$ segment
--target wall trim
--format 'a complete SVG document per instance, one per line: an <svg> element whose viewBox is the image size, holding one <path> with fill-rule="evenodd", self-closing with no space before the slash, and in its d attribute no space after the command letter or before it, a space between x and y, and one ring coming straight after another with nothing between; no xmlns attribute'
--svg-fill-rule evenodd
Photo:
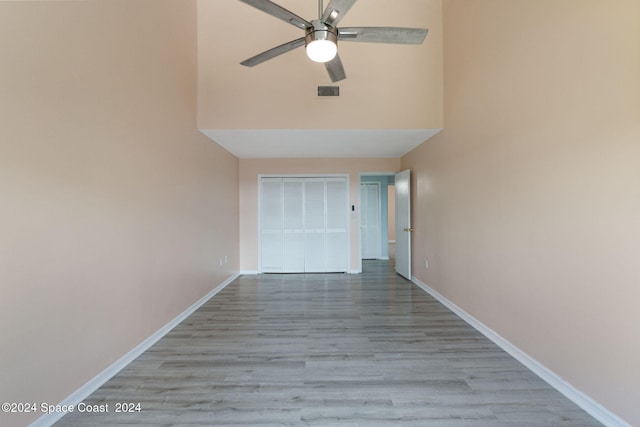
<svg viewBox="0 0 640 427"><path fill-rule="evenodd" d="M631 425L567 382L558 375L475 318L464 310L413 275L412 282L432 296L466 322L485 336L566 397L572 401L600 422L609 427L631 427Z"/></svg>
<svg viewBox="0 0 640 427"><path fill-rule="evenodd" d="M112 364L60 402L59 405L71 405L76 406L128 365L204 304L214 296L239 277L240 273L235 273L181 313ZM63 412L55 413L47 414L40 417L30 424L30 427L46 427L50 426L67 414Z"/></svg>

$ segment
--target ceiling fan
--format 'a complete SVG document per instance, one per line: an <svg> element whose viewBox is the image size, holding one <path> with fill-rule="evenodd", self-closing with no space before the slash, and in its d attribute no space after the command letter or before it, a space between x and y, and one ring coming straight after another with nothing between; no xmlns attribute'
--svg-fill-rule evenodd
<svg viewBox="0 0 640 427"><path fill-rule="evenodd" d="M336 82L345 79L346 75L341 61L337 51L337 41L343 41L378 43L411 44L419 45L423 42L429 30L422 28L385 27L337 27L339 22L353 5L356 0L331 0L323 11L323 0L318 0L318 19L307 21L288 10L269 0L239 0L245 3L301 29L305 31L305 36L291 41L263 52L242 62L244 66L252 67L302 46L306 47L307 56L314 61L324 63L332 82Z"/></svg>

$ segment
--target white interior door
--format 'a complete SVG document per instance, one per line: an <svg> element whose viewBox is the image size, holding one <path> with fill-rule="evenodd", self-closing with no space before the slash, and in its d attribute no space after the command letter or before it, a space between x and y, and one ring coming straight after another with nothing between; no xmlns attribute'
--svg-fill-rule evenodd
<svg viewBox="0 0 640 427"><path fill-rule="evenodd" d="M396 233L396 258L395 271L407 279L411 280L411 233L413 230L411 226L410 205L410 169L400 172L395 175L395 211Z"/></svg>
<svg viewBox="0 0 640 427"><path fill-rule="evenodd" d="M360 211L361 247L362 252L361 259L380 259L381 235L381 224L380 187L379 183L370 182L372 183L362 183L360 186L360 203L361 207Z"/></svg>

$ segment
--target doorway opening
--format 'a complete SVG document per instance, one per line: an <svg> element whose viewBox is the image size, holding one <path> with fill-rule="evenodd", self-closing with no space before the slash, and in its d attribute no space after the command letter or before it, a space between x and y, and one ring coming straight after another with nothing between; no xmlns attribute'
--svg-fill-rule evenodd
<svg viewBox="0 0 640 427"><path fill-rule="evenodd" d="M395 261L395 173L362 173L360 177L360 210L359 220L360 228L360 257L361 269L366 269L368 265L378 264L385 261L393 266Z"/></svg>

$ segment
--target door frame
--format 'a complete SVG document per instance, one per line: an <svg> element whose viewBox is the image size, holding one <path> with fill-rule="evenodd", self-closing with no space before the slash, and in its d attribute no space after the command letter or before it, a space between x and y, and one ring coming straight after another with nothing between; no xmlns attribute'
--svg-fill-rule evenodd
<svg viewBox="0 0 640 427"><path fill-rule="evenodd" d="M360 191L359 192L360 187L359 185L363 183L362 177L369 176L378 176L395 177L396 171L392 172L386 171L384 172L363 172L359 173L358 177L358 210L361 206ZM359 273L362 273L363 269L362 256L362 241L360 233L360 229L361 223L360 219L360 215L358 212L357 219L358 245L358 255L359 269ZM388 237L385 238L388 240ZM381 191L382 194L382 188Z"/></svg>
<svg viewBox="0 0 640 427"><path fill-rule="evenodd" d="M350 178L349 174L286 174L273 173L275 174L257 174L257 247L256 249L258 253L258 274L263 274L262 267L262 238L261 234L262 226L261 222L262 210L261 198L262 190L262 178L346 178L347 194L347 207L350 207ZM351 262L351 230L350 211L348 208L346 214L347 234L347 274L350 270Z"/></svg>
<svg viewBox="0 0 640 427"><path fill-rule="evenodd" d="M381 254L382 234L382 197L381 184L380 182L366 181L362 182L362 180L359 185L360 203L361 208L359 213L360 213L359 219L360 221L360 238L361 257L363 256L364 250L362 250L362 222L364 209L362 199L362 191L363 187L369 186L373 186L377 188L377 234L376 238L377 243L375 253L375 259L381 259L382 253Z"/></svg>

